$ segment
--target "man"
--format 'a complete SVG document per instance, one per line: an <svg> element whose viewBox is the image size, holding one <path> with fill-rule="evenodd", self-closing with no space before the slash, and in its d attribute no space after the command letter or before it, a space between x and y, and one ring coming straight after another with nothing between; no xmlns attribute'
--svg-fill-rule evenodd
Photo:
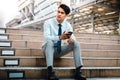
<svg viewBox="0 0 120 80"><path fill-rule="evenodd" d="M50 20L45 21L44 26L44 42L42 48L44 54L46 58L47 67L48 73L48 79L51 80L58 80L58 78L55 74L54 70L53 69L53 61L54 57L58 57L57 58L62 56L72 51L73 51L74 58L75 62L76 70L75 75L75 79L86 80L82 75L81 71L81 67L83 66L80 50L80 46L79 42L77 42L74 35L72 34L73 30L70 24L66 20L66 18L70 12L70 8L66 5L65 4L61 4L58 8L58 9L57 13L56 18L48 19ZM64 44L61 43L65 40L67 40L67 42L68 43Z"/></svg>

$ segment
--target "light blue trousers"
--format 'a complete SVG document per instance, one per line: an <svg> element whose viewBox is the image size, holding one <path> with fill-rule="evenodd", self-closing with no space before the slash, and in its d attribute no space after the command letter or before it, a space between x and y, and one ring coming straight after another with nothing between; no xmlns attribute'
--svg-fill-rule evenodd
<svg viewBox="0 0 120 80"><path fill-rule="evenodd" d="M56 57L58 58L63 56L67 54L72 51L73 51L73 55L75 64L76 67L83 66L82 57L81 56L80 43L76 41L73 42L75 43L68 45L70 44L65 44L61 46L62 48L62 49L61 53L57 53L57 49L58 48L54 47L54 44L52 40L48 40L46 44L43 46L42 45L42 50L46 58L47 68L49 66L53 66L53 61L55 56Z"/></svg>

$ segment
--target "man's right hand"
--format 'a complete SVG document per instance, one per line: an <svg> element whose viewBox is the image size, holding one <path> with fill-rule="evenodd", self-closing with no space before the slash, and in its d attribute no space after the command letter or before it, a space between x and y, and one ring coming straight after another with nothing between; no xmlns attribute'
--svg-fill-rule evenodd
<svg viewBox="0 0 120 80"><path fill-rule="evenodd" d="M67 36L65 32L63 32L63 33L60 37L59 35L60 40L65 40L69 38L68 35Z"/></svg>

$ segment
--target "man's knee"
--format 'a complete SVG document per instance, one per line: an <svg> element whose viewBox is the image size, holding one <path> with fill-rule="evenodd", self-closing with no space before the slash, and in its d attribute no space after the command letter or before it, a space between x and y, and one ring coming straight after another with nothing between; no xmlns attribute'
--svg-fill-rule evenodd
<svg viewBox="0 0 120 80"><path fill-rule="evenodd" d="M76 47L80 47L80 43L78 41L74 41L74 46Z"/></svg>

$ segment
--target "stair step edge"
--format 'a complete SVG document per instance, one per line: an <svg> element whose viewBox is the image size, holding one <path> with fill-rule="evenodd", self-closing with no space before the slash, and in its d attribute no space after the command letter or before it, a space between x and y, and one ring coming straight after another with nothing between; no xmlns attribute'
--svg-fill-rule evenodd
<svg viewBox="0 0 120 80"><path fill-rule="evenodd" d="M38 70L47 69L47 67L0 67L0 70L16 70L14 69L21 70ZM114 69L120 69L120 67L82 67L83 71L85 69L89 70L90 69L94 70L92 69L99 69L97 70L104 69L109 69L107 70ZM64 69L68 70L71 69L75 69L75 67L55 67L53 68L59 70Z"/></svg>
<svg viewBox="0 0 120 80"><path fill-rule="evenodd" d="M18 58L39 58L44 59L44 56L0 56L0 58L7 58L11 59ZM115 59L120 60L120 58L114 58L110 57L112 58L108 57L110 58L106 57L108 58L104 57L81 57L84 59L96 59L94 60L99 59L97 60L102 59L107 60L111 59L109 60L113 59L111 60L117 60ZM61 57L61 59L73 59L73 57L69 57L65 56L66 57Z"/></svg>

